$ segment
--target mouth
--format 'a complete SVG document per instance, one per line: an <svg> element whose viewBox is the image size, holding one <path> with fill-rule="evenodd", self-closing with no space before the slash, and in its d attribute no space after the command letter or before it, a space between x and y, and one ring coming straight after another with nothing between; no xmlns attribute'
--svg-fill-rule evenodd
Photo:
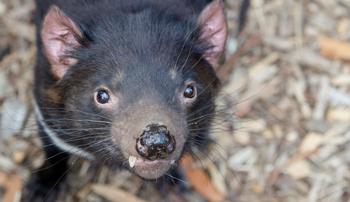
<svg viewBox="0 0 350 202"><path fill-rule="evenodd" d="M174 160L153 160L153 161L134 156L130 155L128 159L130 169L136 173L136 174L145 179L150 179L148 180L156 179L160 177L166 173L176 161Z"/></svg>

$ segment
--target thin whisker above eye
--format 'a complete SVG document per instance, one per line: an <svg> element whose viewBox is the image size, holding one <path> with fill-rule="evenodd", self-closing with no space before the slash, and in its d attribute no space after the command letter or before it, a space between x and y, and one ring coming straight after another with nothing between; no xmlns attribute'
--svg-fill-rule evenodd
<svg viewBox="0 0 350 202"><path fill-rule="evenodd" d="M188 61L191 55L191 54L194 44L191 44L191 46L189 50L188 49L188 53L185 61L184 62L184 63L180 69L179 71L183 71L183 70L187 64Z"/></svg>
<svg viewBox="0 0 350 202"><path fill-rule="evenodd" d="M207 92L208 88L216 82L219 80L217 78L213 78L199 93L198 91L198 96L202 95L203 93Z"/></svg>
<svg viewBox="0 0 350 202"><path fill-rule="evenodd" d="M198 26L196 26L191 30L187 31L187 33L185 35L185 39L182 45L182 47L178 55L173 68L174 69L177 71L179 71L179 68L177 66L180 59L183 51L186 45L194 33L196 30L197 32Z"/></svg>
<svg viewBox="0 0 350 202"><path fill-rule="evenodd" d="M204 58L204 57L202 54L197 61L189 68L186 70L184 74L186 75L186 73L187 73L195 68Z"/></svg>

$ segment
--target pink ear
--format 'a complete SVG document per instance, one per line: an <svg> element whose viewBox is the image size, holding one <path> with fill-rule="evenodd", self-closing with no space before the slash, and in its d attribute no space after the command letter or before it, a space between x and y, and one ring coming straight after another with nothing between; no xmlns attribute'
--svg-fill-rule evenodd
<svg viewBox="0 0 350 202"><path fill-rule="evenodd" d="M208 5L207 5L200 15L199 18L199 24L201 27L201 31L200 40L209 44L210 48L205 52L204 56L206 59L215 69L218 68L220 58L224 50L227 37L227 27L225 15L224 10L224 5L222 0L214 0Z"/></svg>
<svg viewBox="0 0 350 202"><path fill-rule="evenodd" d="M53 75L59 79L63 77L68 68L76 64L77 60L69 56L69 51L73 50L81 45L79 42L82 36L81 32L75 23L67 16L56 6L52 6L49 11L44 20L41 33L42 40L44 47L44 51L51 65Z"/></svg>

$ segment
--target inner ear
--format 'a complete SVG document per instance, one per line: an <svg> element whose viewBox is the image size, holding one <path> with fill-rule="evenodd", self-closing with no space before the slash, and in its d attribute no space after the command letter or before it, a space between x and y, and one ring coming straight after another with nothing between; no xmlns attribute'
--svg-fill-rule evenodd
<svg viewBox="0 0 350 202"><path fill-rule="evenodd" d="M69 68L77 63L77 59L71 56L71 52L81 46L82 37L82 33L79 28L74 21L70 18L62 11L56 6L52 6L49 10L43 22L41 33L41 36L44 49L44 53L51 65L51 70L54 76L59 79L63 77L66 72Z"/></svg>
<svg viewBox="0 0 350 202"><path fill-rule="evenodd" d="M202 43L209 45L208 49L204 52L204 58L216 69L218 68L220 59L224 50L227 37L227 27L225 14L224 9L224 4L222 0L215 0L208 4L201 13L198 21L200 28L200 36L199 38Z"/></svg>

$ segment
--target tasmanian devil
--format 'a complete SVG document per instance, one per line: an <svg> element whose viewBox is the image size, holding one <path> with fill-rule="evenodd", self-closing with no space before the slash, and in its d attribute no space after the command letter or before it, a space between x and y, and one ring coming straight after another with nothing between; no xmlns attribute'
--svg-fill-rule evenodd
<svg viewBox="0 0 350 202"><path fill-rule="evenodd" d="M123 167L145 179L157 179L173 168L184 153L192 151L195 146L200 149L208 142L207 135L215 108L214 100L220 86L215 70L218 66L225 44L227 31L222 0L36 0L37 45L38 49L35 71L34 107L39 127L39 134L43 143L47 159L40 170L33 174L28 185L30 193L25 199L30 201L42 197L53 200L68 169L67 161L70 154L78 155L91 160L96 160L112 168Z"/></svg>

